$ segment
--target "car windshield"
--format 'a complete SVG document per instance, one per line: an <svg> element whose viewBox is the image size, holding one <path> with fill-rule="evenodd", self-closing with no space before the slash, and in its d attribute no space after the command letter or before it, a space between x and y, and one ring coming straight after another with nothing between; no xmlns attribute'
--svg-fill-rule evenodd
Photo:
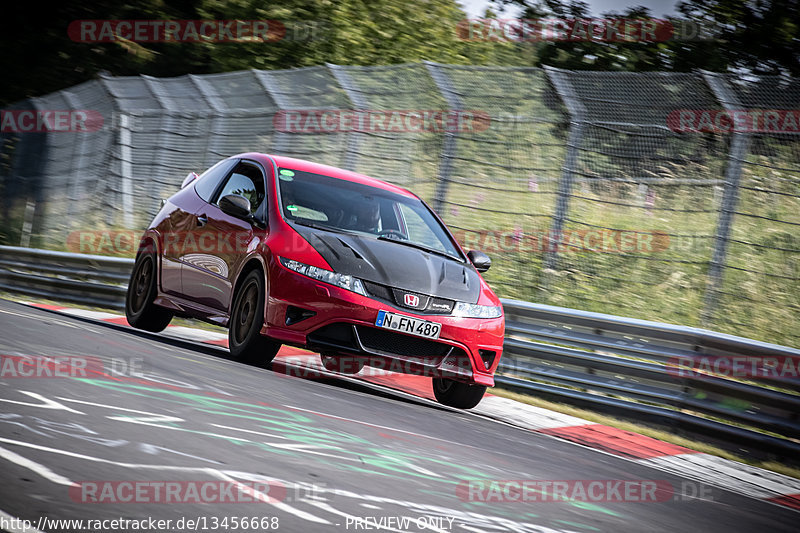
<svg viewBox="0 0 800 533"><path fill-rule="evenodd" d="M336 231L369 235L449 256L458 260L463 260L444 228L423 202L416 198L405 196L381 189L337 178L292 169L280 168L278 178L283 218L291 222Z"/></svg>

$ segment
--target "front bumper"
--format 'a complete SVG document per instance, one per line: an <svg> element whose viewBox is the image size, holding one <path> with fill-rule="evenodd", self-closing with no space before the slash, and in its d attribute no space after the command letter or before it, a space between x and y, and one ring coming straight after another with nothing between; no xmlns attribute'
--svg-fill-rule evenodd
<svg viewBox="0 0 800 533"><path fill-rule="evenodd" d="M471 319L446 315L418 314L344 289L321 283L273 263L267 307L267 321L261 333L286 343L302 346L322 353L348 355L360 358L368 365L399 372L452 379L489 386L494 386L493 374L499 363L503 344L504 318L486 319ZM437 322L442 325L439 339L435 341L375 327L375 321L379 310L385 310L424 320ZM302 317L301 320L286 319Z"/></svg>

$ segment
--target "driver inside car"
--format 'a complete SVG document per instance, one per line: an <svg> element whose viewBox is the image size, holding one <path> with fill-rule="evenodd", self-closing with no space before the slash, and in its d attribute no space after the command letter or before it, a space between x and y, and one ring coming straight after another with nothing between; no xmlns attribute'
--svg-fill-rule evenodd
<svg viewBox="0 0 800 533"><path fill-rule="evenodd" d="M370 233L378 233L380 221L380 206L378 202L374 200L369 200L354 204L353 209L350 215L349 228L359 231Z"/></svg>

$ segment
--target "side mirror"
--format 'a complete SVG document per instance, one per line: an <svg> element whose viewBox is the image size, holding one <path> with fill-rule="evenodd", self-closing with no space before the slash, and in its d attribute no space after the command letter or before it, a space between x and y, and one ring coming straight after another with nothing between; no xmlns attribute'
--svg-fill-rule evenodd
<svg viewBox="0 0 800 533"><path fill-rule="evenodd" d="M480 251L474 250L470 250L467 255L469 259L475 267L478 272L486 272L490 268L491 264L491 259L484 253Z"/></svg>
<svg viewBox="0 0 800 533"><path fill-rule="evenodd" d="M182 183L181 185L181 189L185 188L188 185L194 181L199 177L195 172L190 172L185 178Z"/></svg>
<svg viewBox="0 0 800 533"><path fill-rule="evenodd" d="M221 210L228 215L238 218L247 220L251 219L251 206L249 200L241 195L233 194L228 194L219 199L218 204Z"/></svg>

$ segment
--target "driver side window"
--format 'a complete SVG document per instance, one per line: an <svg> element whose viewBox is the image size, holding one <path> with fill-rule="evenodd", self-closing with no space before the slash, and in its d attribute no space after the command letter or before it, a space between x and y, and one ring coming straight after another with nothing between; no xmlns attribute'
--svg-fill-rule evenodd
<svg viewBox="0 0 800 533"><path fill-rule="evenodd" d="M251 214L255 214L256 211L265 198L265 182L263 174L261 170L252 164L241 162L236 166L231 174L228 178L214 201L217 206L219 199L228 194L235 194L243 196L249 200L251 208Z"/></svg>

